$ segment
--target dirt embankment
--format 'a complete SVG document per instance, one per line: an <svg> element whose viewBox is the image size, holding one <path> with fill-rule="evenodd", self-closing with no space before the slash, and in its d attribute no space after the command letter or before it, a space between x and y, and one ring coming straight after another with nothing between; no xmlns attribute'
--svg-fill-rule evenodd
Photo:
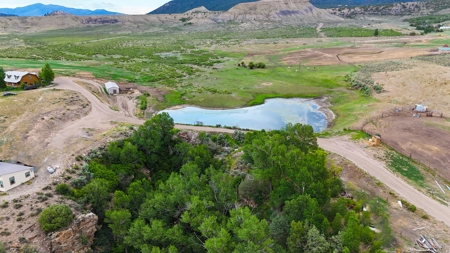
<svg viewBox="0 0 450 253"><path fill-rule="evenodd" d="M376 196L386 201L386 205L388 210L390 225L396 240L393 244L393 248L400 249L404 252L410 252L412 242L418 239L421 234L437 239L442 247L447 248L450 244L447 237L449 227L445 224L431 217L427 219L422 218L424 214L420 209L413 213L405 208L401 209L397 202L401 197L394 193L377 179L368 175L368 173L362 170L350 161L336 154L331 154L327 157L331 163L342 168L341 177L345 184L349 187L364 191L371 196ZM416 246L414 250L420 250Z"/></svg>
<svg viewBox="0 0 450 253"><path fill-rule="evenodd" d="M350 141L344 137L334 137L336 138L322 139L318 139L318 142L321 147L326 150L337 154L348 159L361 169L365 171L370 175L376 178L394 192L398 194L402 198L434 217L436 220L441 221L450 227L450 216L448 215L450 211L450 207L441 204L420 192L410 185L398 177L396 176L385 167L384 163L376 159L364 149L365 147Z"/></svg>

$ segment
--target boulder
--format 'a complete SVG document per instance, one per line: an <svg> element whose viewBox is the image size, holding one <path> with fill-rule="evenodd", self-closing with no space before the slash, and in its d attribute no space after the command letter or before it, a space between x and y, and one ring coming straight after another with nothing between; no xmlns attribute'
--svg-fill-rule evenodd
<svg viewBox="0 0 450 253"><path fill-rule="evenodd" d="M50 241L51 252L58 253L64 253L68 252L79 253L87 252L90 248L91 244L93 243L94 235L97 230L97 226L98 218L94 213L88 213L77 216L70 226L65 230L59 231L53 233L49 235Z"/></svg>

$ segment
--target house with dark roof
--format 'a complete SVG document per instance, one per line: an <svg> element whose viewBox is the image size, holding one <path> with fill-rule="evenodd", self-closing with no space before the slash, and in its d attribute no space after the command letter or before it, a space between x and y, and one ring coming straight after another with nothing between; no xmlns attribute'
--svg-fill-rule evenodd
<svg viewBox="0 0 450 253"><path fill-rule="evenodd" d="M6 71L5 73L5 77L4 81L5 81L7 85L16 87L20 86L21 82L27 85L34 85L40 83L40 80L37 74L33 72L29 72L11 71Z"/></svg>
<svg viewBox="0 0 450 253"><path fill-rule="evenodd" d="M3 162L0 162L0 192L5 192L18 186L34 178L35 176L33 167L20 164L16 164Z"/></svg>

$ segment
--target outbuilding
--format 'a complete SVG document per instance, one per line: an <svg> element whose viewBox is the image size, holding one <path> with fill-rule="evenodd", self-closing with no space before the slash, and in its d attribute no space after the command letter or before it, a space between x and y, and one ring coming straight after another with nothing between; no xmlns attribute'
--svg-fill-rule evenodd
<svg viewBox="0 0 450 253"><path fill-rule="evenodd" d="M19 85L23 83L26 85L32 85L39 84L40 80L37 74L33 72L29 72L11 71L6 71L5 73L5 77L4 81L5 81L7 85L16 87L21 86Z"/></svg>
<svg viewBox="0 0 450 253"><path fill-rule="evenodd" d="M20 164L15 164L3 162L0 162L0 192L5 192L18 186L34 178L35 176L33 167Z"/></svg>
<svg viewBox="0 0 450 253"><path fill-rule="evenodd" d="M119 91L119 87L116 83L112 82L109 82L105 83L105 86L107 93L111 95L112 94L119 94L120 90Z"/></svg>

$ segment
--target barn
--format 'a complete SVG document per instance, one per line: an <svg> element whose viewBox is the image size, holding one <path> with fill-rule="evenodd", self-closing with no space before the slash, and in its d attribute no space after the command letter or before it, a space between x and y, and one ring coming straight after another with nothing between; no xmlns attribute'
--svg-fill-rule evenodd
<svg viewBox="0 0 450 253"><path fill-rule="evenodd" d="M108 94L119 94L120 90L119 91L119 87L116 83L112 82L109 82L105 83L105 88Z"/></svg>
<svg viewBox="0 0 450 253"><path fill-rule="evenodd" d="M0 192L5 192L18 186L34 178L35 177L34 172L34 168L32 167L20 164L14 164L10 163L0 162Z"/></svg>
<svg viewBox="0 0 450 253"><path fill-rule="evenodd" d="M40 80L37 74L33 72L29 72L11 71L6 71L5 73L5 77L4 81L5 81L7 85L16 87L20 86L21 82L27 85L32 85L40 83Z"/></svg>

